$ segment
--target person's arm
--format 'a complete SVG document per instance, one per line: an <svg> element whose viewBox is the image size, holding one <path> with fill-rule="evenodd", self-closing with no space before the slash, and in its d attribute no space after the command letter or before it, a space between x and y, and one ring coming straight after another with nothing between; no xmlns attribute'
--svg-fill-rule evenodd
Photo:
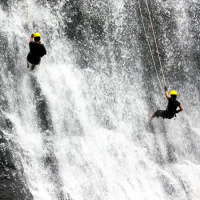
<svg viewBox="0 0 200 200"><path fill-rule="evenodd" d="M44 47L44 54L45 56L47 52L45 46Z"/></svg>
<svg viewBox="0 0 200 200"><path fill-rule="evenodd" d="M168 91L167 90L167 86L165 86L165 95L168 100L169 98Z"/></svg>
<svg viewBox="0 0 200 200"><path fill-rule="evenodd" d="M183 109L182 105L180 103L179 107L180 109L175 112L178 113L182 111Z"/></svg>
<svg viewBox="0 0 200 200"><path fill-rule="evenodd" d="M29 42L32 42L34 37L34 34L32 34Z"/></svg>

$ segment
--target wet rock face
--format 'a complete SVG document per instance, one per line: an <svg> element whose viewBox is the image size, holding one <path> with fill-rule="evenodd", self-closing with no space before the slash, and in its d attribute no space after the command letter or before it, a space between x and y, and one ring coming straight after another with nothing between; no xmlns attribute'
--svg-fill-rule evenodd
<svg viewBox="0 0 200 200"><path fill-rule="evenodd" d="M9 150L5 148L6 149L2 149L2 147L1 147L0 152L0 158L1 162L0 169L0 199L3 200L12 200L14 199L19 200L32 199L30 195L28 196L31 198L28 198L26 193L24 191L24 187L20 181L19 177L18 176L17 171L15 167L9 157ZM1 146L4 146L5 146L5 142L4 144L2 141L0 142Z"/></svg>
<svg viewBox="0 0 200 200"><path fill-rule="evenodd" d="M9 4L8 0L1 0L1 5L4 10L7 10L9 5Z"/></svg>
<svg viewBox="0 0 200 200"><path fill-rule="evenodd" d="M3 137L3 134L0 130L0 200L33 200L32 196L26 187L25 182L21 179L20 174L21 174L14 164L12 154L9 148L9 145L7 140Z"/></svg>

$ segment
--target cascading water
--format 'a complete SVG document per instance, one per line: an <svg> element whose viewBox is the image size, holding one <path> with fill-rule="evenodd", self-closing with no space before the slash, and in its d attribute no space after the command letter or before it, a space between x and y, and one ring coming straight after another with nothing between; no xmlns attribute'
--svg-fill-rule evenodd
<svg viewBox="0 0 200 200"><path fill-rule="evenodd" d="M0 60L1 64L0 83L0 174L0 199L5 200L11 199L20 200L95 200L99 199L120 200L163 200L174 199L179 200L186 199L193 200L200 199L200 180L199 157L200 153L199 96L200 87L199 50L200 31L199 27L200 3L196 0L171 0L167 1L155 0L149 1L149 6L157 40L166 80L169 90L176 89L179 94L178 98L182 104L184 109L178 116L183 136L175 120L154 119L148 128L149 117L159 107L164 110L167 103L164 97L164 88L161 92L145 36L141 18L143 15L144 23L153 53L159 75L162 78L145 1L138 0L73 0L63 1L43 0L15 1L5 0L0 2ZM29 50L28 45L31 33L31 24L35 32L40 32L48 53L42 60L41 64L34 73L26 69L26 56ZM187 147L182 143L184 137ZM139 6L142 12L141 17Z"/></svg>

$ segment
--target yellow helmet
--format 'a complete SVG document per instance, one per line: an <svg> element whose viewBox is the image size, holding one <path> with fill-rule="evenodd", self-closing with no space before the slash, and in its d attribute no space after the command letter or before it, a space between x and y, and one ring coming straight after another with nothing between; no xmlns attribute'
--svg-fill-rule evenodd
<svg viewBox="0 0 200 200"><path fill-rule="evenodd" d="M40 33L36 32L34 35L34 37L40 37L41 39L41 37Z"/></svg>
<svg viewBox="0 0 200 200"><path fill-rule="evenodd" d="M175 95L177 96L179 94L174 90L173 89L170 93L170 96Z"/></svg>

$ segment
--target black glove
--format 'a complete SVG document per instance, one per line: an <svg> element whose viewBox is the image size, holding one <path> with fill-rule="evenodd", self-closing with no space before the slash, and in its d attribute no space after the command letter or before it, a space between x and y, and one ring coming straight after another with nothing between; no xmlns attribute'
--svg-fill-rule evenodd
<svg viewBox="0 0 200 200"><path fill-rule="evenodd" d="M167 86L164 87L165 91L167 91L168 90Z"/></svg>
<svg viewBox="0 0 200 200"><path fill-rule="evenodd" d="M176 110L176 113L178 113L178 110Z"/></svg>
<svg viewBox="0 0 200 200"><path fill-rule="evenodd" d="M31 38L35 37L34 36L34 34L31 34Z"/></svg>

